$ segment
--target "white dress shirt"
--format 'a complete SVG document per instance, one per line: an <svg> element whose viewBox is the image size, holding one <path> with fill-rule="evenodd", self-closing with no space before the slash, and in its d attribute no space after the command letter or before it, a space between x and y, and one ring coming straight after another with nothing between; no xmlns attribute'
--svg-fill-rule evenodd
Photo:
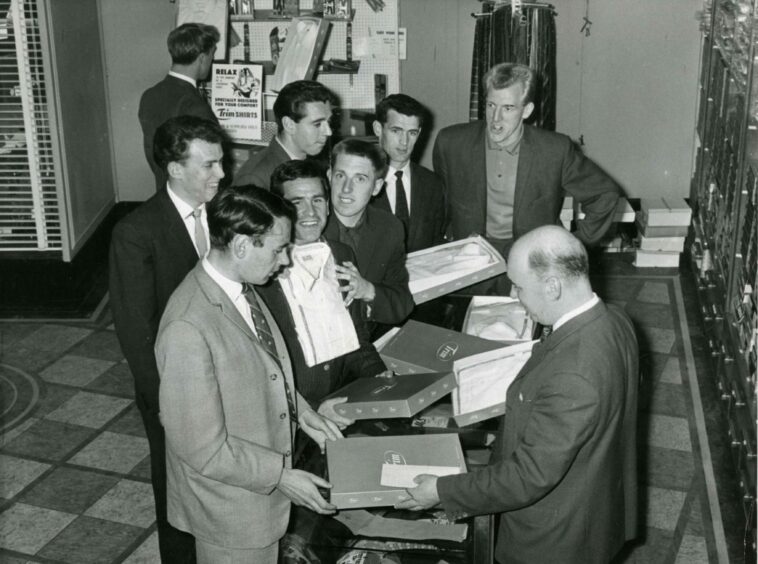
<svg viewBox="0 0 758 564"><path fill-rule="evenodd" d="M170 198L180 215L199 256L198 244L195 238L195 219L192 214L194 210L191 206L179 197L167 183L167 192ZM205 204L201 204L201 223L206 237L207 247L210 250L210 245L209 230L207 220L207 216L205 208Z"/></svg>
<svg viewBox="0 0 758 564"><path fill-rule="evenodd" d="M252 316L249 305L243 293L243 285L239 282L229 279L222 274L209 262L207 258L202 259L202 265L207 274L217 283L232 302L254 334L258 336Z"/></svg>
<svg viewBox="0 0 758 564"><path fill-rule="evenodd" d="M561 326L573 318L576 317L592 308L600 301L597 295L593 292L592 297L588 301L560 317L552 326L552 330L553 332Z"/></svg>
<svg viewBox="0 0 758 564"><path fill-rule="evenodd" d="M358 349L359 345L356 330L349 312L345 306L336 273L334 258L328 245L322 242L294 246L292 252L292 264L278 279L290 308L298 337L307 366L311 367Z"/></svg>
<svg viewBox="0 0 758 564"><path fill-rule="evenodd" d="M410 161L403 168L399 169L389 166L387 175L385 177L386 186L385 188L390 207L394 215L395 212L396 202L396 184L397 178L394 174L399 170L403 172L402 179L408 205L409 217L411 213L411 184Z"/></svg>

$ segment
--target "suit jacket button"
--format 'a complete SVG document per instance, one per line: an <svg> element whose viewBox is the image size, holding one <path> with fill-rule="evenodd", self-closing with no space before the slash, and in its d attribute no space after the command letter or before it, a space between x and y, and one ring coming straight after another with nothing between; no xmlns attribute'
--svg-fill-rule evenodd
<svg viewBox="0 0 758 564"><path fill-rule="evenodd" d="M272 374L271 373L270 378L272 381L277 379L277 375L276 374Z"/></svg>
<svg viewBox="0 0 758 564"><path fill-rule="evenodd" d="M326 371L328 371L330 367L329 364L330 363L326 363L325 365L324 363L323 369Z"/></svg>
<svg viewBox="0 0 758 564"><path fill-rule="evenodd" d="M288 449L285 453L285 457L287 457L291 456L291 451L289 450Z"/></svg>
<svg viewBox="0 0 758 564"><path fill-rule="evenodd" d="M280 419L284 420L286 417L287 416L286 413L281 413L280 415Z"/></svg>

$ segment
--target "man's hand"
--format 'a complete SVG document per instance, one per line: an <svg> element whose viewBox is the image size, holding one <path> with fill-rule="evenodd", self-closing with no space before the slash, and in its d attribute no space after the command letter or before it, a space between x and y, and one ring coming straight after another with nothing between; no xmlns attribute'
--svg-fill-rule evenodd
<svg viewBox="0 0 758 564"><path fill-rule="evenodd" d="M354 423L354 420L343 416L336 413L335 409L335 405L346 402L348 398L346 397L337 397L329 399L322 402L318 408L318 414L335 423L341 430Z"/></svg>
<svg viewBox="0 0 758 564"><path fill-rule="evenodd" d="M375 288L373 284L363 278L356 267L351 262L347 261L342 265L335 265L338 280L345 280L347 284L339 288L345 294L344 301L346 306L350 305L354 299L370 302L374 300L375 296Z"/></svg>
<svg viewBox="0 0 758 564"><path fill-rule="evenodd" d="M308 508L317 513L324 514L332 514L336 512L336 507L325 500L317 488L332 488L330 483L315 475L301 470L284 468L277 487L280 491L294 503Z"/></svg>
<svg viewBox="0 0 758 564"><path fill-rule="evenodd" d="M440 500L437 491L437 476L426 474L422 474L415 477L413 481L417 484L417 487L406 490L408 497L404 497L402 500L395 504L395 508L416 511L428 509L438 504Z"/></svg>
<svg viewBox="0 0 758 564"><path fill-rule="evenodd" d="M318 414L313 409L308 409L299 415L298 421L302 430L318 444L322 453L325 451L325 445L327 440L337 440L344 437L336 423Z"/></svg>

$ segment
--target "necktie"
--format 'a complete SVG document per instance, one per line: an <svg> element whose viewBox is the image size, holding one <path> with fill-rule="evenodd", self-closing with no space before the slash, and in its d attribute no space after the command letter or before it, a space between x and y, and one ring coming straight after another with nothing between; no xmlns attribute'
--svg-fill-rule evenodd
<svg viewBox="0 0 758 564"><path fill-rule="evenodd" d="M540 342L544 342L549 336L552 332L553 331L552 326L542 326L542 331L540 337Z"/></svg>
<svg viewBox="0 0 758 564"><path fill-rule="evenodd" d="M244 291L244 295L249 305L251 314L259 340L265 351L273 357L278 365L280 363L273 336L267 321L259 304L255 293L251 285L246 285ZM296 420L297 414L295 403L286 379L283 374L282 379L284 383L284 387L288 405L289 413L292 420Z"/></svg>
<svg viewBox="0 0 758 564"><path fill-rule="evenodd" d="M403 172L401 171L396 171L395 174L396 178L395 191L396 196L395 207L395 216L403 223L407 230L409 219L409 208L404 185L402 180Z"/></svg>
<svg viewBox="0 0 758 564"><path fill-rule="evenodd" d="M198 208L193 210L192 215L194 219L194 229L195 241L200 258L204 258L208 250L208 245L205 232L201 221L202 209Z"/></svg>

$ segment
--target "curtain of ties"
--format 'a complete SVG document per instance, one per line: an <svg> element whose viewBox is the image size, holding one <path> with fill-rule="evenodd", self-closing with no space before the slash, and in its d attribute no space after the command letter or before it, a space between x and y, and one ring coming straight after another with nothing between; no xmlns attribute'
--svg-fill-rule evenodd
<svg viewBox="0 0 758 564"><path fill-rule="evenodd" d="M528 65L536 71L540 78L532 121L536 125L549 130L555 130L556 82L556 46L555 13L550 6L523 6L520 13L514 14L511 5L506 5L493 11L493 3L483 3L483 12L492 14L476 18L472 68L470 106L470 121L485 119L486 92L481 84L482 78L491 67L501 62L513 62Z"/></svg>
<svg viewBox="0 0 758 564"><path fill-rule="evenodd" d="M278 365L281 367L274 339L267 321L259 304L255 293L250 285L245 285L243 291L250 308L251 315L259 340L265 351L273 357ZM284 387L290 416L294 422L297 418L297 412L294 399L285 376L282 373L282 379L284 383Z"/></svg>

